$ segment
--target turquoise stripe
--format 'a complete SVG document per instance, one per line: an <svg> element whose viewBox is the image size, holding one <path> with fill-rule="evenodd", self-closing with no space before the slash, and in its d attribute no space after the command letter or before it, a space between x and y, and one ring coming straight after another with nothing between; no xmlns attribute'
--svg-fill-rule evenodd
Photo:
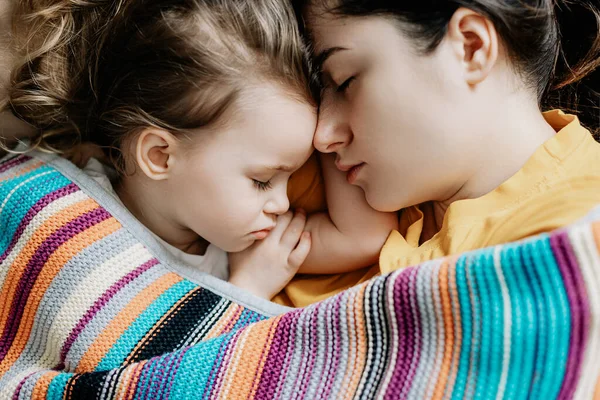
<svg viewBox="0 0 600 400"><path fill-rule="evenodd" d="M34 178L32 181L22 186L11 195L0 214L0 253L6 251L18 227L25 216L35 204L43 197L71 183L68 179L56 171L46 167L42 167L34 171L16 179L0 185L0 204L2 204L12 189L27 179ZM50 171L50 173L42 176L41 173Z"/></svg>
<svg viewBox="0 0 600 400"><path fill-rule="evenodd" d="M484 253L479 252L474 258L472 273L473 278L477 285L481 307L480 306L481 316L481 336L479 350L479 358L475 360L477 364L476 368L478 372L478 378L475 384L475 397L481 399L489 398L486 394L491 388L487 386L491 383L489 381L490 367L489 360L491 356L491 332L490 328L491 316L491 307L488 288L485 275L485 268L489 268L489 264L485 265Z"/></svg>
<svg viewBox="0 0 600 400"><path fill-rule="evenodd" d="M234 333L229 333L196 345L190 348L187 351L176 373L174 384L169 396L170 399L199 399L202 395L211 393L213 382L208 382L210 374L214 370L216 373L221 364L224 351L220 351L223 344L225 349L227 344L232 340Z"/></svg>
<svg viewBox="0 0 600 400"><path fill-rule="evenodd" d="M466 275L466 257L462 256L457 260L456 267L456 284L457 288L461 323L462 337L458 369L454 387L452 393L452 399L463 399L468 375L470 354L471 346L470 346L472 331L472 323L471 306Z"/></svg>
<svg viewBox="0 0 600 400"><path fill-rule="evenodd" d="M54 377L50 383L46 396L46 400L61 400L65 397L63 395L67 386L68 382L74 375L73 373L61 373Z"/></svg>
<svg viewBox="0 0 600 400"><path fill-rule="evenodd" d="M533 295L530 283L525 272L523 261L523 245L515 244L510 246L514 250L510 253L513 260L513 264L515 267L515 272L516 282L519 287L519 291L523 294L524 308L524 315L523 324L524 328L523 343L522 374L519 378L517 391L525 400L530 389L534 365L534 361L536 356L535 347L538 331L537 315L535 309L532 299Z"/></svg>
<svg viewBox="0 0 600 400"><path fill-rule="evenodd" d="M547 381L542 376L547 357L548 347L548 337L547 333L548 325L548 321L547 309L544 303L544 295L541 287L542 285L540 278L536 275L534 262L535 246L531 241L522 246L522 253L526 276L527 281L531 284L535 303L535 309L538 320L537 345L534 349L536 356L533 372L534 379L532 380L529 398L534 399L543 399L548 397L541 397L541 385Z"/></svg>
<svg viewBox="0 0 600 400"><path fill-rule="evenodd" d="M503 300L501 294L501 287L494 268L494 249L487 249L480 252L476 266L476 273L482 305L482 330L481 349L479 367L479 378L476 394L476 398L495 398L499 383L502 370L503 340Z"/></svg>
<svg viewBox="0 0 600 400"><path fill-rule="evenodd" d="M126 358L147 333L158 321L164 315L172 308L174 304L190 291L197 287L187 280L183 280L172 286L161 295L145 310L140 315L123 334L107 353L96 369L96 371L102 371L121 366Z"/></svg>
<svg viewBox="0 0 600 400"><path fill-rule="evenodd" d="M481 348L481 333L482 327L481 312L481 308L479 292L473 269L474 256L471 252L467 259L467 266L466 270L467 274L467 282L469 286L470 293L472 304L472 316L473 320L471 340L469 344L471 347L471 357L469 361L470 369L464 396L471 398L475 396L476 382L478 371L475 366L479 356Z"/></svg>
<svg viewBox="0 0 600 400"><path fill-rule="evenodd" d="M569 302L560 271L553 254L549 236L544 234L544 238L536 242L536 249L534 253L537 272L541 278L542 286L549 311L548 322L550 335L547 348L547 361L544 366L544 370L541 376L546 378L543 386L540 390L540 399L554 398L558 396L566 370L566 364L568 355L571 327L571 316Z"/></svg>
<svg viewBox="0 0 600 400"><path fill-rule="evenodd" d="M521 312L523 306L522 301L522 296L518 289L514 270L511 261L510 253L513 249L507 245L501 252L501 262L511 300L511 317L512 321L511 328L511 336L510 359L506 389L505 394L506 398L512 399L517 397L516 391L521 374L521 363L523 348L523 340L522 336L523 332L522 321L523 318Z"/></svg>

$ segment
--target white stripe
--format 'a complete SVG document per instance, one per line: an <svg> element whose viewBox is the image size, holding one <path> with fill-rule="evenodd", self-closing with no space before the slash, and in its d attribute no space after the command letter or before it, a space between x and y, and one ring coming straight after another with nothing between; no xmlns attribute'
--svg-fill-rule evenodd
<svg viewBox="0 0 600 400"><path fill-rule="evenodd" d="M140 242L136 244L102 263L91 272L78 286L64 302L69 307L62 307L52 322L48 335L42 360L49 359L58 361L59 352L55 349L60 349L73 328L81 318L104 292L120 279L139 266L152 258L151 254L147 250Z"/></svg>
<svg viewBox="0 0 600 400"><path fill-rule="evenodd" d="M496 246L494 249L494 267L500 285L503 301L504 326L503 339L503 365L496 398L498 400L503 398L507 383L510 362L512 318L511 317L511 302L508 287L502 270L501 259L502 246Z"/></svg>
<svg viewBox="0 0 600 400"><path fill-rule="evenodd" d="M397 348L395 347L399 342L398 329L395 309L394 304L394 282L399 278L400 271L396 271L391 277L390 275L387 286L387 302L385 308L388 314L390 333L390 348L388 349L391 353L391 358L387 363L387 370L376 398L383 397L391 381L397 360Z"/></svg>
<svg viewBox="0 0 600 400"><path fill-rule="evenodd" d="M3 202L0 206L0 214L1 214L8 201L9 201L12 195L23 186L26 185L33 180L37 179L43 176L50 174L59 174L55 171L47 171L36 175L35 175L27 179L19 184L10 191L7 195Z"/></svg>
<svg viewBox="0 0 600 400"><path fill-rule="evenodd" d="M600 258L591 225L587 224L586 225L573 227L568 234L575 251L585 284L590 308L590 324L588 334L588 341L585 348L580 377L575 393L574 399L589 399L594 392L598 377L598 361L600 358L600 322L598 317L600 316L600 281L597 269L600 265Z"/></svg>

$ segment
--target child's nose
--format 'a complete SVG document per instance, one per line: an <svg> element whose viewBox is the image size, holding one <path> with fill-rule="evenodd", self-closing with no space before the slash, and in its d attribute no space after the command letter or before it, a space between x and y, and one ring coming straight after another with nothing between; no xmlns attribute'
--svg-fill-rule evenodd
<svg viewBox="0 0 600 400"><path fill-rule="evenodd" d="M270 199L265 208L265 212L269 214L281 215L288 211L290 206L289 198L288 198L286 189L282 190L278 190L275 196L271 199Z"/></svg>

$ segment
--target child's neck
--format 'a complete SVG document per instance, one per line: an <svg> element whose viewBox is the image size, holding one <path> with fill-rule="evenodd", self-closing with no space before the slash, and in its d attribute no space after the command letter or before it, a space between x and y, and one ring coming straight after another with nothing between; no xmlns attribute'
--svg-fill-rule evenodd
<svg viewBox="0 0 600 400"><path fill-rule="evenodd" d="M161 200L153 197L144 190L143 184L131 177L127 177L116 184L114 188L119 197L128 210L144 225L163 240L171 245L188 254L201 255L205 254L209 244L207 241L194 232L176 223L165 211L169 208L162 204Z"/></svg>

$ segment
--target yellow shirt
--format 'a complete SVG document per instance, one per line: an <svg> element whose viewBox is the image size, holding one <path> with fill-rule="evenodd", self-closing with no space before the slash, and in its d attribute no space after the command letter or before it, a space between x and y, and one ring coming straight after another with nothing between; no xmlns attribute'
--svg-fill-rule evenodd
<svg viewBox="0 0 600 400"><path fill-rule="evenodd" d="M424 221L432 218L427 207L411 207L399 213L399 231L392 232L382 250L380 256L379 265L344 274L323 276L296 276L274 301L291 306L301 307L323 299L371 278L379 273L386 273L433 259L466 251L517 240L543 232L547 232L566 225L585 215L591 208L600 203L600 146L586 129L581 126L577 118L559 111L551 111L544 114L547 121L557 131L556 135L539 148L518 172L493 191L479 198L456 201L448 207L440 231L430 239L420 244Z"/></svg>

